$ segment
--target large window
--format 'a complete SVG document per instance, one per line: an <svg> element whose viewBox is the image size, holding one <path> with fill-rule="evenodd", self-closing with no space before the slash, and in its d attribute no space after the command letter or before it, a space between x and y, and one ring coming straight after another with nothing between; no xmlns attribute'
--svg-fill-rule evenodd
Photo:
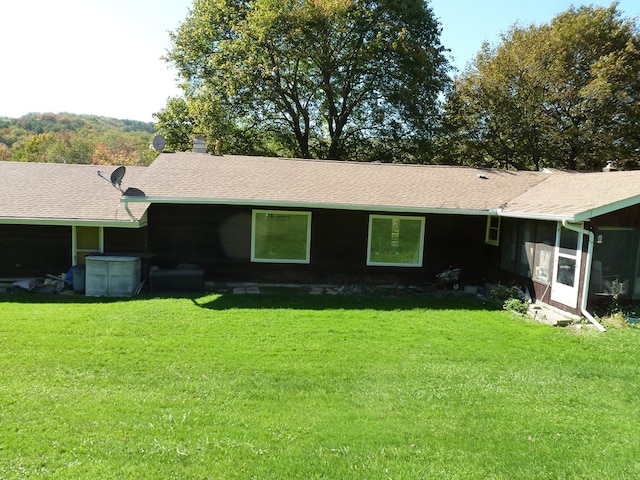
<svg viewBox="0 0 640 480"><path fill-rule="evenodd" d="M425 221L424 217L397 216L385 215L371 215L369 221L368 251L367 260L367 265L422 267L424 239L424 229Z"/></svg>
<svg viewBox="0 0 640 480"><path fill-rule="evenodd" d="M251 260L255 262L294 263L310 263L311 212L254 210L252 217L252 227Z"/></svg>

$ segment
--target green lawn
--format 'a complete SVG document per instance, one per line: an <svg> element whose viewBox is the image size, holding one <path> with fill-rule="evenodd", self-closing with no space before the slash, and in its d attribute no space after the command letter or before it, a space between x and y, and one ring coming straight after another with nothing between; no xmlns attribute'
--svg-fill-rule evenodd
<svg viewBox="0 0 640 480"><path fill-rule="evenodd" d="M402 298L290 295L214 295L192 298L114 301L24 296L0 296L0 479L28 478L297 479L634 479L640 477L640 329L628 328L601 333L553 328L502 312L488 311L475 301L409 296Z"/></svg>

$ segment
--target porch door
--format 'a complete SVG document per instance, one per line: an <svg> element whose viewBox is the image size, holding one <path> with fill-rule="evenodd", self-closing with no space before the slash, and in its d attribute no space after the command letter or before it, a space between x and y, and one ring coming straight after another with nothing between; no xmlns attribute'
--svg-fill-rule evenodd
<svg viewBox="0 0 640 480"><path fill-rule="evenodd" d="M558 222L556 234L556 240L553 281L551 291L551 300L556 301L572 308L576 308L578 300L580 267L582 252L582 247L583 235L563 227Z"/></svg>

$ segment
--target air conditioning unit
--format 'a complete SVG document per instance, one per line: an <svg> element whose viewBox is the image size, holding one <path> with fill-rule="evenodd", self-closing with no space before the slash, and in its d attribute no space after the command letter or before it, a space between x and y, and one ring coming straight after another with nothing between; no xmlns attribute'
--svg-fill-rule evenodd
<svg viewBox="0 0 640 480"><path fill-rule="evenodd" d="M85 292L86 296L108 296L112 297L125 296L133 296L139 288L141 275L141 262L139 257L90 255L86 257L86 265Z"/></svg>

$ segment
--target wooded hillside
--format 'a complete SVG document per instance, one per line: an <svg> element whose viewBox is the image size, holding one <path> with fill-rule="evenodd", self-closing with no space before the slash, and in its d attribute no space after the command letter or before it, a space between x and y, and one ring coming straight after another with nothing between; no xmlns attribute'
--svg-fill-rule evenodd
<svg viewBox="0 0 640 480"><path fill-rule="evenodd" d="M155 134L154 123L118 119L88 115L41 113L31 113L17 119L0 117L0 160L55 163L99 164L122 165L149 165L158 154L149 148Z"/></svg>

